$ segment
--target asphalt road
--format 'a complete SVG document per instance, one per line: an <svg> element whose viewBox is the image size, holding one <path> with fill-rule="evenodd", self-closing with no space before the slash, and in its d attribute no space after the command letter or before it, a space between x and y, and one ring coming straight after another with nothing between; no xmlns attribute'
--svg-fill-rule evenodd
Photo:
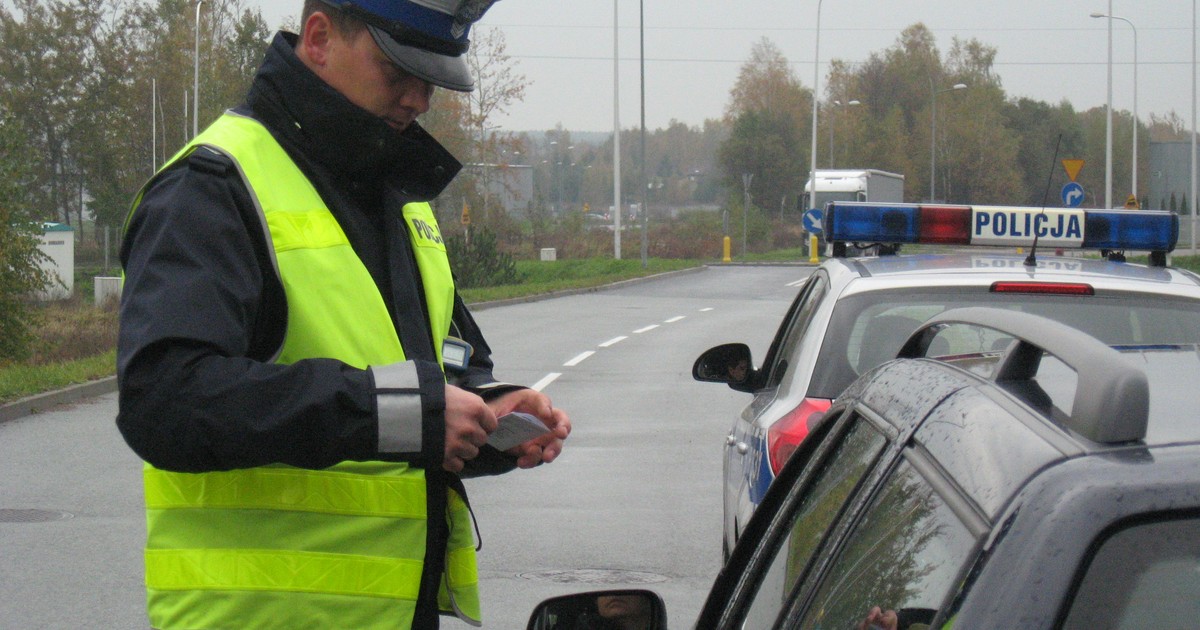
<svg viewBox="0 0 1200 630"><path fill-rule="evenodd" d="M476 316L490 340L500 379L538 386L571 415L575 429L562 456L552 465L492 478L468 480L467 486L482 535L480 565L486 629L522 628L538 600L569 592L633 586L653 589L665 598L673 627L689 627L720 565L721 448L733 416L750 398L720 385L697 383L690 378L691 363L702 350L722 342L746 341L760 358L807 268L727 266L556 299L478 310ZM145 628L141 548L145 530L141 501L140 462L124 445L114 426L116 395L110 394L0 425L0 628ZM453 620L443 627L468 627Z"/></svg>

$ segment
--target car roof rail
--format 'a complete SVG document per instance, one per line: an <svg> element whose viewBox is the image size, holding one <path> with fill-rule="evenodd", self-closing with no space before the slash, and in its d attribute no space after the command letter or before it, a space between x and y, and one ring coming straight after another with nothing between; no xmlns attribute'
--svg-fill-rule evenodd
<svg viewBox="0 0 1200 630"><path fill-rule="evenodd" d="M1088 439L1101 443L1117 443L1143 440L1146 434L1149 412L1149 384L1144 372L1124 359L1119 352L1093 337L1065 324L1033 314L987 307L970 307L948 310L927 320L911 335L898 354L899 359L923 357L933 339L941 329L953 323L985 327L1016 338L1004 352L991 374L991 381L1003 386L1028 384L1036 377L1043 352L1053 355L1076 372L1077 384L1070 415L1063 424Z"/></svg>

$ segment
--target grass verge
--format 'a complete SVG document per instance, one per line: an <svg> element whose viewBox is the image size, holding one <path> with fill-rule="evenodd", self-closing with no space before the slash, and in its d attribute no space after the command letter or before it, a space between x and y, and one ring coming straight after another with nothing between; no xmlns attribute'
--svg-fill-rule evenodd
<svg viewBox="0 0 1200 630"><path fill-rule="evenodd" d="M18 399L83 383L111 376L115 373L116 353L114 348L102 354L78 359L65 360L50 364L36 365L14 364L0 367L0 403L10 402Z"/></svg>
<svg viewBox="0 0 1200 630"><path fill-rule="evenodd" d="M517 269L522 280L520 284L464 289L460 291L464 301L470 304L538 295L569 289L590 288L629 279L700 266L703 262L691 260L648 259L647 266L643 268L640 260L583 259L546 262L538 261L516 261Z"/></svg>

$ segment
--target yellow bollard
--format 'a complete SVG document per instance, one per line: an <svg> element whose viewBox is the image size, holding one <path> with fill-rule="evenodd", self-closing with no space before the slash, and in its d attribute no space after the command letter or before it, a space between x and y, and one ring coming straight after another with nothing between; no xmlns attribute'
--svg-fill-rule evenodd
<svg viewBox="0 0 1200 630"><path fill-rule="evenodd" d="M729 236L725 236L723 239L723 253L722 262L728 263L731 262L731 240Z"/></svg>
<svg viewBox="0 0 1200 630"><path fill-rule="evenodd" d="M810 234L809 247L809 254L810 252L809 262L815 264L819 262L818 251L818 237L814 234Z"/></svg>

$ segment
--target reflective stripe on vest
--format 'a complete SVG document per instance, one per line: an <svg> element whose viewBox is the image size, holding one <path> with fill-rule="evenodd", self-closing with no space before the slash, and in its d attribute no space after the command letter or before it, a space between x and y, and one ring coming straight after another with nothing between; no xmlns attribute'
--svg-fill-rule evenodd
<svg viewBox="0 0 1200 630"><path fill-rule="evenodd" d="M424 472L399 463L344 462L318 472L281 466L198 474L173 473L144 467L148 530L146 576L151 623L157 628L293 628L298 627L397 628L411 625L423 564L427 523ZM276 361L285 364L312 357L335 358L359 368L405 360L401 344L379 290L313 186L259 122L228 112L171 160L182 159L202 144L233 159L260 213L287 299L288 328ZM439 363L442 340L450 329L454 290L444 245L428 203L411 203L402 208L424 288ZM480 615L475 547L468 508L455 492L448 489L450 536L438 607L478 626Z"/></svg>

